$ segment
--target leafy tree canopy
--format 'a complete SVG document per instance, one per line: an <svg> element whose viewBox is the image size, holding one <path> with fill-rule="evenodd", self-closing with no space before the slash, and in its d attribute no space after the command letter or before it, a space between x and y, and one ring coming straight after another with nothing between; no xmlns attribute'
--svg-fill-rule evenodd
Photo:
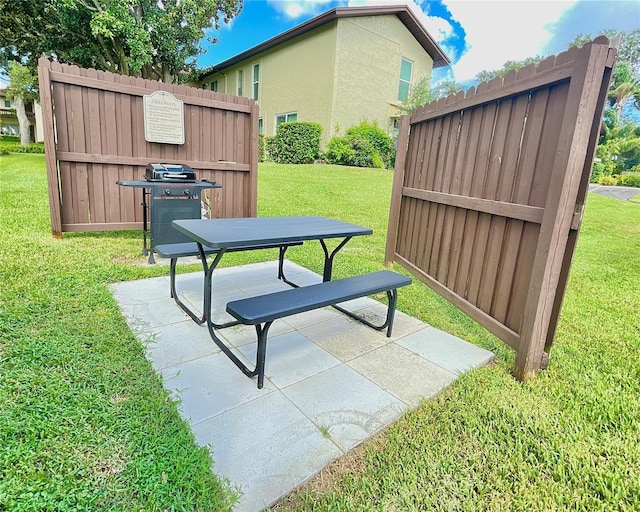
<svg viewBox="0 0 640 512"><path fill-rule="evenodd" d="M23 66L17 62L14 61L9 64L8 74L10 79L10 83L6 90L7 99L13 100L19 98L26 102L36 99L38 97L36 85L37 79L27 67Z"/></svg>
<svg viewBox="0 0 640 512"><path fill-rule="evenodd" d="M501 69L489 71L483 70L476 75L476 81L481 82L488 81L499 76L502 77L506 76L509 72L518 70L531 64L537 64L543 60L543 56L534 56L536 57L531 57L518 61L506 61Z"/></svg>
<svg viewBox="0 0 640 512"><path fill-rule="evenodd" d="M38 58L43 55L65 63L168 82L183 82L196 67L195 57L204 52L202 41L216 42L205 34L205 30L219 27L221 22L228 22L242 10L242 0L0 0L0 17L3 21L0 31L0 65L6 68L9 61L19 61L34 69Z"/></svg>

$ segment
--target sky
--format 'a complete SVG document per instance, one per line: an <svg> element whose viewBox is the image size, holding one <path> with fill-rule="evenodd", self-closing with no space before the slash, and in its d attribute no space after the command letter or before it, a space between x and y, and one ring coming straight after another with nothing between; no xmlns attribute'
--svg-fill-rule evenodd
<svg viewBox="0 0 640 512"><path fill-rule="evenodd" d="M199 67L204 68L218 64L283 32L335 7L399 3L407 3L418 15L429 32L452 62L450 66L434 70L433 80L447 79L463 83L472 81L479 72L500 69L508 60L519 61L531 57L553 55L565 50L578 34L588 34L595 37L603 30L611 28L624 32L640 29L640 2L636 0L438 0L431 1L411 0L360 0L338 1L315 0L301 1L277 0L245 0L242 12L228 24L207 34L217 39L216 44L205 44L207 51L197 59Z"/></svg>

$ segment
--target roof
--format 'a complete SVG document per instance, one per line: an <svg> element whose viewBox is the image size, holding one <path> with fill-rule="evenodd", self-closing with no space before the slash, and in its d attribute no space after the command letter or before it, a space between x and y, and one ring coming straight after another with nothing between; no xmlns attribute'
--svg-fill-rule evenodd
<svg viewBox="0 0 640 512"><path fill-rule="evenodd" d="M333 21L344 18L395 14L397 16L427 53L432 57L434 68L446 66L452 63L416 16L407 5L399 4L394 5L365 6L357 7L340 7L332 9L239 54L214 66L202 71L199 75L198 80L219 71L297 37Z"/></svg>

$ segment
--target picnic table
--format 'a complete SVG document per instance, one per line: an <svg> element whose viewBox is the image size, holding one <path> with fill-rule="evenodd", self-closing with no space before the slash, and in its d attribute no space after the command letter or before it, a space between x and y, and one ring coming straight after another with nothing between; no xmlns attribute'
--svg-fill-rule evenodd
<svg viewBox="0 0 640 512"><path fill-rule="evenodd" d="M196 243L204 270L204 299L202 323L206 323L212 340L244 374L250 377L258 375L258 387L262 388L267 332L272 322L276 319L327 305L335 305L355 297L368 295L382 291L387 292L389 299L387 319L384 325L377 326L343 309L337 308L375 329L387 329L390 337L396 300L396 288L410 283L411 279L388 271L384 271L331 282L335 255L354 237L370 235L374 232L369 228L321 216L285 216L217 219L185 219L172 221L173 227L186 235ZM238 319L221 325L213 322L211 314L213 286L213 273L225 253L244 248L289 246L318 239L324 251L323 282L331 286L315 285L307 290L300 289L280 272L278 277L292 286L292 290L273 294L273 300L266 296L245 299L227 305L227 311ZM257 359L255 369L248 368L216 334L215 330L239 324L255 325L258 336ZM333 250L326 245L329 239L339 239ZM207 253L213 256L211 263L207 263ZM195 314L189 314L195 321L200 323ZM256 307L265 314L255 314Z"/></svg>

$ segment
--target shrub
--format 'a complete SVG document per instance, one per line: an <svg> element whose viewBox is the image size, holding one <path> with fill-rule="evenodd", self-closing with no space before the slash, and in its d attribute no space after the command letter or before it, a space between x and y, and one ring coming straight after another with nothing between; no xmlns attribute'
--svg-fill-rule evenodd
<svg viewBox="0 0 640 512"><path fill-rule="evenodd" d="M617 185L617 181L615 177L606 175L603 175L598 178L597 182L598 184L608 186Z"/></svg>
<svg viewBox="0 0 640 512"><path fill-rule="evenodd" d="M395 146L392 138L385 131L378 127L377 122L371 123L363 120L360 125L349 128L346 132L346 137L354 136L358 136L368 140L371 145L378 154L384 164L383 167L389 168L393 167L395 159ZM376 165L375 167L381 167Z"/></svg>
<svg viewBox="0 0 640 512"><path fill-rule="evenodd" d="M259 162L264 162L266 157L265 150L265 136L262 134L258 134L259 150L258 158Z"/></svg>
<svg viewBox="0 0 640 512"><path fill-rule="evenodd" d="M355 158L355 151L351 146L349 139L346 137L334 137L327 143L327 150L325 154L325 160L330 163L340 165L351 165Z"/></svg>
<svg viewBox="0 0 640 512"><path fill-rule="evenodd" d="M620 185L634 187L640 187L640 173L630 173L628 174L624 174L619 176L618 180L618 184Z"/></svg>
<svg viewBox="0 0 640 512"><path fill-rule="evenodd" d="M275 136L264 136L264 161L274 161L272 156L275 150Z"/></svg>
<svg viewBox="0 0 640 512"><path fill-rule="evenodd" d="M300 122L290 122L278 124L277 132L272 144L268 148L269 154L272 160L277 163L298 164L304 164L313 163L320 153L320 141L322 133L322 128L318 123Z"/></svg>
<svg viewBox="0 0 640 512"><path fill-rule="evenodd" d="M395 148L392 138L379 128L376 123L371 123L364 121L359 125L349 128L343 137L338 136L334 137L328 142L325 157L328 162L333 164L365 167L388 168L394 166L395 154Z"/></svg>
<svg viewBox="0 0 640 512"><path fill-rule="evenodd" d="M44 154L44 143L33 143L26 146L22 146L19 142L6 142L4 136L1 142L0 140L0 150L6 153L33 153Z"/></svg>
<svg viewBox="0 0 640 512"><path fill-rule="evenodd" d="M20 142L20 138L19 136L11 135L2 135L0 139L0 141L5 142Z"/></svg>

